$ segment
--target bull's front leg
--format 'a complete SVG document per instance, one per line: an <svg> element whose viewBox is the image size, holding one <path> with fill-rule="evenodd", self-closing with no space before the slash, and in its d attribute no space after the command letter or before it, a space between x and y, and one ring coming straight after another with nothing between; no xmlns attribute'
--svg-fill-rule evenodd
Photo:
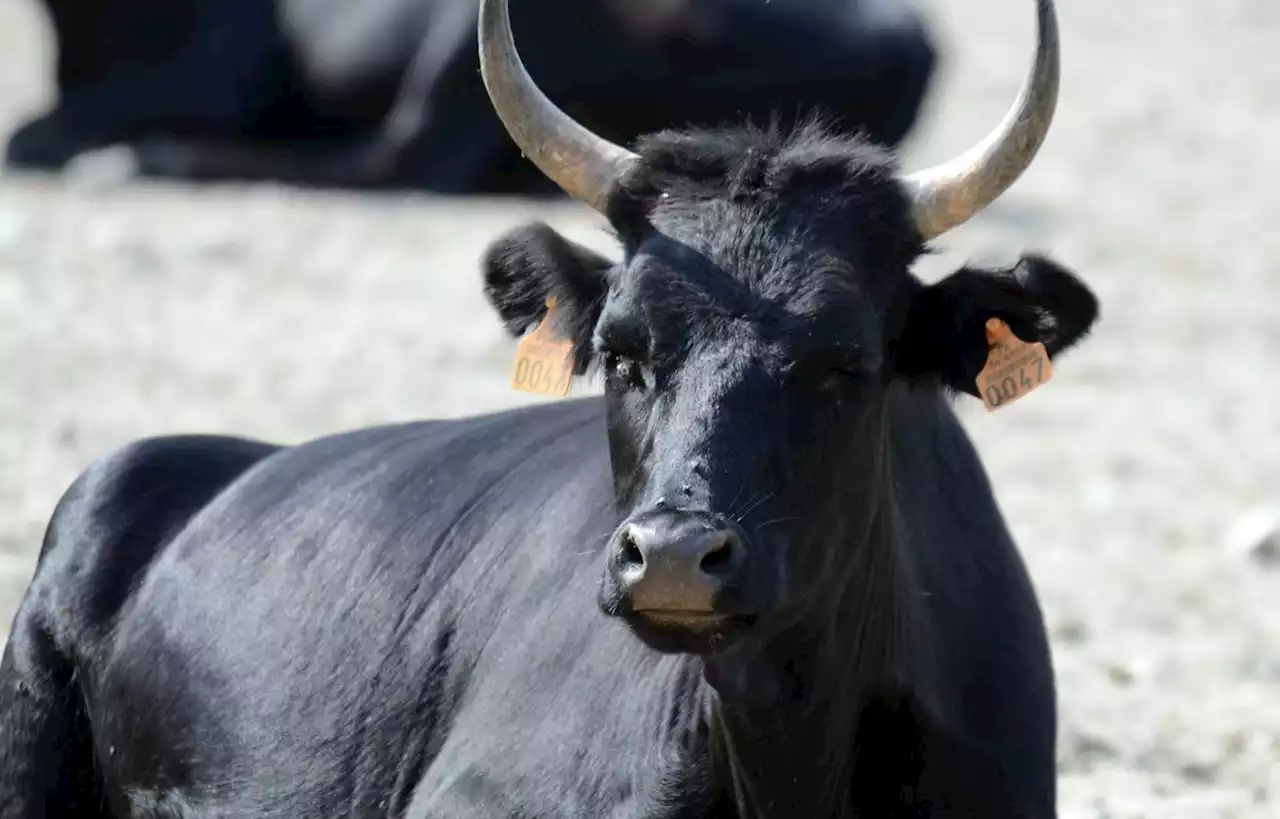
<svg viewBox="0 0 1280 819"><path fill-rule="evenodd" d="M29 602L19 612L0 665L0 819L62 819L108 817L95 769L89 722L69 663L60 655L46 631L40 626Z"/></svg>

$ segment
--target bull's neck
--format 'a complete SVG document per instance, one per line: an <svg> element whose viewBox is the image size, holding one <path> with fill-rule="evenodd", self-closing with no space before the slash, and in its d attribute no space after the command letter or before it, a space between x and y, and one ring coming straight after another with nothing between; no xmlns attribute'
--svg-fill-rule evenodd
<svg viewBox="0 0 1280 819"><path fill-rule="evenodd" d="M708 660L707 676L717 691L712 698L711 725L716 760L742 819L771 819L775 817L837 817L849 815L859 716L868 698L880 690L899 689L909 676L911 621L909 581L897 544L897 510L888 492L864 523L865 541L840 543L864 556L828 606L815 607L812 616L777 635L749 659L726 657L726 663Z"/></svg>

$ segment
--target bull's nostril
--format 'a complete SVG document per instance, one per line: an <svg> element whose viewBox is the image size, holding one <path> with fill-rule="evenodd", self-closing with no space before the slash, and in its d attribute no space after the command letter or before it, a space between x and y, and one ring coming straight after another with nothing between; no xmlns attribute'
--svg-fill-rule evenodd
<svg viewBox="0 0 1280 819"><path fill-rule="evenodd" d="M621 534L619 558L619 565L624 568L632 568L644 566L644 557L636 542L632 531L628 530Z"/></svg>
<svg viewBox="0 0 1280 819"><path fill-rule="evenodd" d="M731 538L726 538L704 555L700 563L701 571L708 573L714 573L723 568L732 560L733 542Z"/></svg>

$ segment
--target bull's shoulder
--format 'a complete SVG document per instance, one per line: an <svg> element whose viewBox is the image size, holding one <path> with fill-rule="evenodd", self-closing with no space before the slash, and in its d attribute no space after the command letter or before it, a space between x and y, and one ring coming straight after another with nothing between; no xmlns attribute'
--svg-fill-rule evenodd
<svg viewBox="0 0 1280 819"><path fill-rule="evenodd" d="M499 504L553 492L558 483L580 481L580 473L589 472L593 481L608 458L602 403L597 397L519 407L468 416L374 426L326 436L295 445L255 471L253 478L235 489L237 507L227 512L259 521L286 516L290 526L298 524L290 510L306 506L310 522L320 522L332 515L373 514L389 525L401 513L415 518L441 505L472 504L483 494Z"/></svg>
<svg viewBox="0 0 1280 819"><path fill-rule="evenodd" d="M38 563L19 616L41 616L62 641L75 642L84 630L104 626L120 608L139 577L171 537L198 511L243 473L280 448L252 439L218 436L176 435L134 440L98 458L79 474L60 498L47 525Z"/></svg>
<svg viewBox="0 0 1280 819"><path fill-rule="evenodd" d="M527 518L532 514L548 528L560 531L584 517L583 504L595 508L596 496L609 487L607 437L598 399L529 406L464 417L371 427L328 436L297 444L275 455L212 503L174 546L171 558L223 576L237 559L249 565L261 560L323 553L344 566L357 555L392 557L392 552L405 551L404 559L429 562L431 552L456 545L469 550L490 546L494 531L524 519L521 542L536 537Z"/></svg>

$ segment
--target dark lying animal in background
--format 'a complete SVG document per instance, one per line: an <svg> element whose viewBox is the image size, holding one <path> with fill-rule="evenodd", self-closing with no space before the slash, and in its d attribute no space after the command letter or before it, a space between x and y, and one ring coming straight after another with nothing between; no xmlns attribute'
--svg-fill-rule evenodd
<svg viewBox="0 0 1280 819"><path fill-rule="evenodd" d="M1006 270L963 269L929 286L908 271L928 241L991 203L1027 167L1048 129L1058 83L1057 29L1051 0L1040 0L1036 66L1012 116L967 160L903 178L880 147L819 129L675 131L645 137L635 155L586 131L538 93L516 56L502 0L485 0L479 24L487 89L517 143L548 176L607 215L625 250L615 264L537 224L506 234L485 254L485 292L513 334L539 322L554 295L553 328L571 342L577 371L602 370L606 395L474 417L364 429L286 448L229 437L168 437L137 441L91 465L59 502L0 667L0 815L13 819L53 816L418 817L1054 817L1055 692L1042 613L978 456L950 406L955 393L970 393L988 351L983 324L994 316L1057 356L1081 339L1097 317L1095 297L1071 272L1035 255Z"/></svg>
<svg viewBox="0 0 1280 819"><path fill-rule="evenodd" d="M16 131L7 147L10 167L56 170L86 150L129 144L140 174L191 179L268 179L303 185L354 187L410 187L451 194L490 193L546 194L559 191L516 152L489 104L479 76L475 35L476 0L359 0L44 0L57 37L57 108ZM544 0L517 5L513 23L527 51L526 59L550 93L590 128L623 145L660 128L715 125L750 118L764 125L775 114L787 122L815 108L827 111L843 129L863 130L876 142L895 145L913 125L934 68L934 49L921 20L899 0Z"/></svg>

